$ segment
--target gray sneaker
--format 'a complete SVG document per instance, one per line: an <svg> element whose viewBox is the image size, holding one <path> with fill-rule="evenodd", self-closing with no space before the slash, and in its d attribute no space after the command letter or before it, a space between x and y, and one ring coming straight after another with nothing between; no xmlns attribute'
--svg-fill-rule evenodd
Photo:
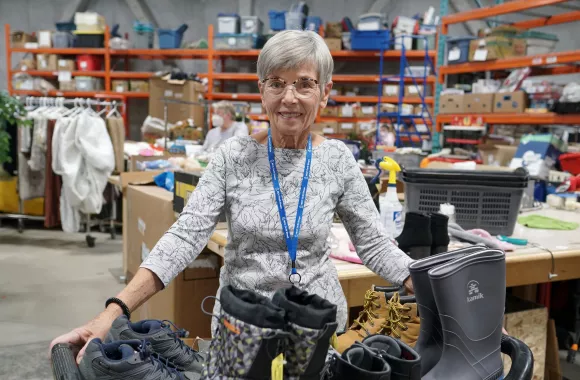
<svg viewBox="0 0 580 380"><path fill-rule="evenodd" d="M153 352L149 343L145 341L132 340L126 341L119 341L111 343L102 343L100 339L93 339L89 344L81 361L79 368L81 375L84 380L185 380L184 376L166 360L161 359Z"/></svg>
<svg viewBox="0 0 580 380"><path fill-rule="evenodd" d="M151 347L153 351L163 358L169 360L181 371L182 371L188 380L193 380L198 379L201 373L205 358L201 354L185 344L180 338L187 338L188 332L183 329L177 329L173 323L169 321L151 320L143 320L138 322L132 323L124 315L117 318L113 323L107 338L108 341L129 340L145 340L151 343ZM176 331L173 331L171 327L174 327Z"/></svg>

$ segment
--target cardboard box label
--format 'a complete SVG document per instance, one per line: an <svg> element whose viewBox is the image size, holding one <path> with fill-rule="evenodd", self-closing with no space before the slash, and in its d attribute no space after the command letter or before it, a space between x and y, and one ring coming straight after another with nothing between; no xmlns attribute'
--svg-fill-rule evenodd
<svg viewBox="0 0 580 380"><path fill-rule="evenodd" d="M397 96L398 92L398 86L396 85L385 85L384 88L384 95L393 96Z"/></svg>
<svg viewBox="0 0 580 380"><path fill-rule="evenodd" d="M362 107L362 113L365 114L373 114L374 112L374 107L370 106L365 106L367 107Z"/></svg>
<svg viewBox="0 0 580 380"><path fill-rule="evenodd" d="M473 61L486 61L487 57L488 51L487 49L477 49L474 54L473 59Z"/></svg>
<svg viewBox="0 0 580 380"><path fill-rule="evenodd" d="M345 105L345 106L342 107L341 111L341 115L344 117L352 117L353 115L353 108L354 107Z"/></svg>
<svg viewBox="0 0 580 380"><path fill-rule="evenodd" d="M72 80L72 73L69 71L59 71L58 74L58 81L61 82L67 82Z"/></svg>
<svg viewBox="0 0 580 380"><path fill-rule="evenodd" d="M332 128L325 127L324 129L323 127L323 133L326 134L332 134L334 133L334 129Z"/></svg>
<svg viewBox="0 0 580 380"><path fill-rule="evenodd" d="M145 235L146 225L146 223L140 218L139 217L137 223L139 232L143 235Z"/></svg>
<svg viewBox="0 0 580 380"><path fill-rule="evenodd" d="M449 51L448 58L449 61L455 61L460 59L461 51L458 47L454 47Z"/></svg>
<svg viewBox="0 0 580 380"><path fill-rule="evenodd" d="M354 124L352 123L342 123L341 126L342 129L346 129L350 130L354 128Z"/></svg>
<svg viewBox="0 0 580 380"><path fill-rule="evenodd" d="M122 85L117 85L116 88L116 90L114 91L119 92L123 92L125 91L125 87Z"/></svg>
<svg viewBox="0 0 580 380"><path fill-rule="evenodd" d="M173 97L173 91L169 90L165 90L164 93L164 97Z"/></svg>

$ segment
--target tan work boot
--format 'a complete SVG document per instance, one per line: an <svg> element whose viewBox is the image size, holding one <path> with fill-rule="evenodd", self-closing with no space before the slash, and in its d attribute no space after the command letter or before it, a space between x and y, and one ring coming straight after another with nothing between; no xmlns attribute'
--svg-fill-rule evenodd
<svg viewBox="0 0 580 380"><path fill-rule="evenodd" d="M387 302L388 315L382 324L381 329L377 331L378 334L387 335L400 340L410 346L414 347L418 338L420 330L420 319L417 312L417 306L414 296L405 296L401 297L396 292Z"/></svg>
<svg viewBox="0 0 580 380"><path fill-rule="evenodd" d="M397 287L379 287L373 285L371 289L366 292L362 311L346 332L338 337L336 350L341 353L357 341L360 342L367 336L376 334L386 322L389 315L389 311L387 307L387 299L391 298L393 293L400 289Z"/></svg>

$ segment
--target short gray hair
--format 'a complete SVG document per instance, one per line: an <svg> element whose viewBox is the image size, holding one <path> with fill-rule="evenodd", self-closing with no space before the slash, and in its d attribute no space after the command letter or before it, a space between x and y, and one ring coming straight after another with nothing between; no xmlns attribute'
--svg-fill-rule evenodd
<svg viewBox="0 0 580 380"><path fill-rule="evenodd" d="M212 104L213 107L215 111L222 110L225 112L230 114L233 121L234 120L235 122L236 116L236 111L234 106L231 102L227 101L223 100L225 101L220 101Z"/></svg>
<svg viewBox="0 0 580 380"><path fill-rule="evenodd" d="M332 74L334 67L333 59L328 47L322 37L313 31L287 30L278 33L268 40L259 55L257 65L257 71L260 82L273 72L279 70L289 70L296 69L302 65L309 63L314 64L317 71L319 83L322 91L327 83L331 81Z"/></svg>

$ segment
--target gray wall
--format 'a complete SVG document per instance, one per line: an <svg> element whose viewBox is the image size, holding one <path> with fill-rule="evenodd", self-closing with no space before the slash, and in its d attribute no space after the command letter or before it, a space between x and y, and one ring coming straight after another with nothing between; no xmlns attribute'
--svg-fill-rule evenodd
<svg viewBox="0 0 580 380"><path fill-rule="evenodd" d="M214 22L219 12L238 12L238 2L234 0L170 0L160 1L146 0L161 27L172 28L183 23L189 24L189 28L185 34L185 40L196 40L207 37L207 26ZM4 24L9 23L13 30L35 31L45 29L54 29L54 23L60 20L64 8L71 0L0 0L0 19L2 37L0 41L0 90L6 89L6 80L4 38ZM307 0L311 14L321 16L324 21L337 21L348 15L355 23L360 14L367 12L375 0ZM134 17L124 0L91 0L89 9L102 14L109 25L120 24L122 34L130 32ZM438 14L440 0L391 0L385 11L390 22L397 15L411 16L416 13L422 13L430 6L434 6ZM556 33L561 38L556 50L580 49L580 23L562 25L541 29L541 31ZM254 0L254 12L268 25L268 9L283 10L289 8L293 0ZM146 100L131 100L132 137L138 137L138 127L144 118L146 111ZM341 63L336 64L337 72L345 73L371 73L379 71L377 63ZM133 60L132 70L154 70L162 68L162 63L158 61L143 61ZM182 61L177 64L185 70L192 72L198 71L203 72L207 69L205 62ZM452 26L450 35L463 35L467 33L463 25ZM240 61L227 61L227 70L235 71L240 65ZM562 11L554 8L545 8L540 11L546 14ZM17 62L23 55L14 53L12 62ZM480 28L481 23L471 23L474 29ZM517 16L509 16L509 20L523 19ZM561 80L570 80L568 76ZM374 94L374 90L368 89Z"/></svg>

